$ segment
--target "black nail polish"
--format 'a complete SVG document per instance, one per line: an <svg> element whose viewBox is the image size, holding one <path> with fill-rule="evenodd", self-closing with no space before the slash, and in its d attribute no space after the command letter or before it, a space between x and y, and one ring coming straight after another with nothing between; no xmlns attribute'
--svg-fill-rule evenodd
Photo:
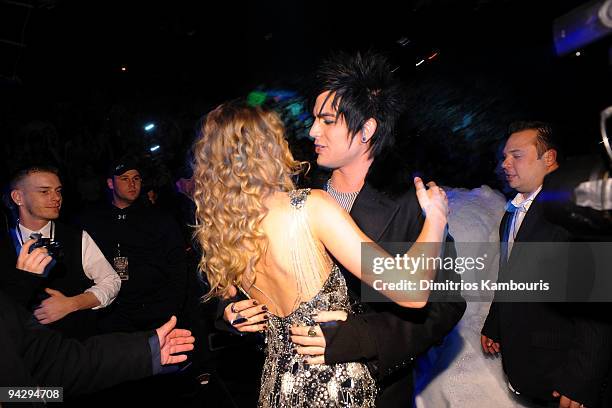
<svg viewBox="0 0 612 408"><path fill-rule="evenodd" d="M264 312L268 311L268 309L266 305L264 305L263 304L262 309Z"/></svg>
<svg viewBox="0 0 612 408"><path fill-rule="evenodd" d="M271 317L269 316L271 315L267 314L265 316L264 314L264 319L267 320Z"/></svg>
<svg viewBox="0 0 612 408"><path fill-rule="evenodd" d="M241 317L236 319L231 322L232 325L237 325L243 323L247 321L247 318L243 317Z"/></svg>

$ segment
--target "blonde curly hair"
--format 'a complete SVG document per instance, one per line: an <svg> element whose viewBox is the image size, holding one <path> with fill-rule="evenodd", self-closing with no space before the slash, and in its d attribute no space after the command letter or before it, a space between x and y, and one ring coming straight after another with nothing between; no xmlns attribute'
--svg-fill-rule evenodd
<svg viewBox="0 0 612 408"><path fill-rule="evenodd" d="M194 200L196 204L196 236L204 252L199 264L200 269L207 277L211 288L203 300L207 300L214 296L229 297L231 286L242 286L245 272L254 278L257 265L266 251L268 242L260 224L268 212L263 203L264 198L278 191L290 191L295 188L291 177L301 171L302 164L294 159L285 140L283 123L276 113L236 101L232 101L219 106L205 116L200 134L194 145L194 177L195 183Z"/></svg>

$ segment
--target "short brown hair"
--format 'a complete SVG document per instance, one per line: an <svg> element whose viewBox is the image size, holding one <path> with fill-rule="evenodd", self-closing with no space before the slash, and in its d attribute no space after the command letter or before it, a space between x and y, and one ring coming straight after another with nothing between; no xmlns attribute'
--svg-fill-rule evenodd
<svg viewBox="0 0 612 408"><path fill-rule="evenodd" d="M49 165L32 165L21 169L14 173L10 180L9 186L10 190L14 190L25 178L31 174L41 172L54 174L59 177L59 171L56 167Z"/></svg>
<svg viewBox="0 0 612 408"><path fill-rule="evenodd" d="M559 148L555 140L552 124L540 121L518 121L510 124L508 132L509 135L526 130L537 130L536 147L538 159L547 151L552 149L559 152Z"/></svg>

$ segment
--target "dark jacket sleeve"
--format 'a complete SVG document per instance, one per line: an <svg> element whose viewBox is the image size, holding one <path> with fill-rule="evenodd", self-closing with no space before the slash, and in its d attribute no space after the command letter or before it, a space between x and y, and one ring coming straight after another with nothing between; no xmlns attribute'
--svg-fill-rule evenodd
<svg viewBox="0 0 612 408"><path fill-rule="evenodd" d="M36 295L44 285L46 279L41 275L14 268L9 268L5 271L0 284L0 288L14 300L24 307L28 308L36 302Z"/></svg>
<svg viewBox="0 0 612 408"><path fill-rule="evenodd" d="M34 354L26 358L31 366L39 364L34 374L39 384L61 384L67 394L73 395L93 392L123 382L142 378L152 374L151 350L148 341L151 333L118 333L92 337L83 343L70 339L58 338L56 334L51 335L47 333L41 337L40 333L33 333L29 336L35 340L29 350L34 350ZM46 351L42 355L39 351ZM47 363L40 364L41 360Z"/></svg>
<svg viewBox="0 0 612 408"><path fill-rule="evenodd" d="M3 328L0 342L8 346L7 367L0 368L0 379L4 385L22 385L61 386L67 395L93 392L122 382L142 378L152 374L151 352L148 339L152 333L113 334L93 337L82 343L76 340L64 338L60 333L49 329L37 323L33 316L2 293L0 293L0 303L2 307L0 318Z"/></svg>
<svg viewBox="0 0 612 408"><path fill-rule="evenodd" d="M457 302L440 302L430 303L422 309L399 312L368 313L361 315L351 315L346 322L340 322L336 325L323 329L326 340L325 362L329 364L345 362L376 359L380 377L384 377L392 374L396 371L402 369L412 362L416 357L425 352L431 347L442 342L444 338L453 328L461 318L467 306L463 300Z"/></svg>
<svg viewBox="0 0 612 408"><path fill-rule="evenodd" d="M496 342L500 342L499 326L497 308L497 304L493 301L490 306L489 312L487 316L482 329L481 334L491 339Z"/></svg>
<svg viewBox="0 0 612 408"><path fill-rule="evenodd" d="M458 292L447 294L446 301L429 302L423 309L408 309L393 305L388 305L383 312L352 315L345 321L322 329L326 342L325 361L329 364L354 361L372 360L377 369L379 377L383 378L405 368L413 362L416 357L435 345L440 344L461 318L466 308L466 303ZM403 231L384 238L387 242L395 241L415 242L424 223L418 201L414 198L403 203L397 217L410 220ZM453 252L448 256L456 256L453 240L449 237L447 245ZM437 280L444 280L444 276L437 276ZM456 276L448 278L456 280Z"/></svg>
<svg viewBox="0 0 612 408"><path fill-rule="evenodd" d="M498 305L495 300L495 295L490 306L489 312L486 318L481 331L481 334L495 341L495 342L499 342L500 340L499 316ZM500 244L503 240L503 236L508 217L509 217L508 213L505 213L500 223L499 232L499 236ZM497 281L499 282L502 271L502 267L500 262L500 266L498 270L498 277ZM500 258L502 255L500 251Z"/></svg>
<svg viewBox="0 0 612 408"><path fill-rule="evenodd" d="M607 378L610 374L612 355L612 326L609 315L605 316L601 311L608 307L604 304L572 304L571 306L574 310L572 319L574 326L574 336L565 367L564 374L557 390L561 394L581 403L588 407L596 406Z"/></svg>

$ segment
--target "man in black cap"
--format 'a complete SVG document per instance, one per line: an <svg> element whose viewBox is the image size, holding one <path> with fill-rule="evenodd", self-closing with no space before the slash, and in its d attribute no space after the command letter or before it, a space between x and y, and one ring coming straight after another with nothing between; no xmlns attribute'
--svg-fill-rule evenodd
<svg viewBox="0 0 612 408"><path fill-rule="evenodd" d="M142 185L142 178L139 170L139 166L136 161L131 159L120 162L113 166L107 182L108 187L112 193L112 204L116 207L121 209L126 208L134 203L139 197Z"/></svg>
<svg viewBox="0 0 612 408"><path fill-rule="evenodd" d="M185 300L188 269L184 244L179 226L169 215L149 206L145 206L138 200L142 186L142 178L138 161L130 158L120 160L111 167L107 183L112 195L111 204L90 211L81 216L82 226L96 239L105 256L118 273L122 281L122 287L113 307L99 316L100 332L148 330L157 327L172 315L179 315Z"/></svg>

